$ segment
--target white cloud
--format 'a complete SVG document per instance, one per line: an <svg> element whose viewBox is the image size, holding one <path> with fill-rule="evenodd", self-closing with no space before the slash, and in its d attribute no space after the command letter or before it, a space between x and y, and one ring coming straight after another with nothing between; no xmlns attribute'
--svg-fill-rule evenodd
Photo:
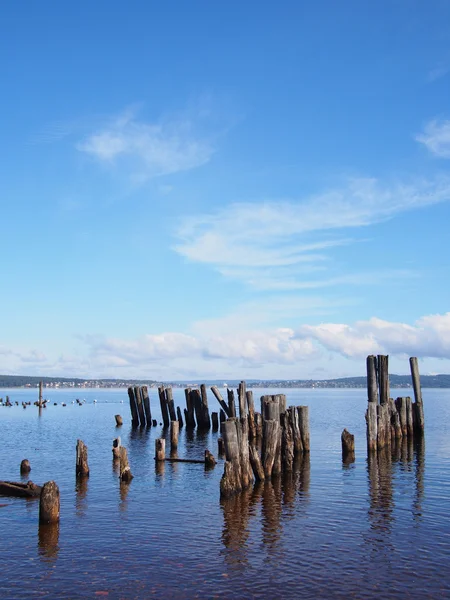
<svg viewBox="0 0 450 600"><path fill-rule="evenodd" d="M141 183L151 178L196 168L208 162L214 152L213 144L205 137L198 134L194 122L188 119L172 120L164 120L154 123L139 121L132 110L128 110L118 118L90 134L76 145L78 150L91 156L101 163L121 169L128 173L134 182Z"/></svg>
<svg viewBox="0 0 450 600"><path fill-rule="evenodd" d="M428 123L421 134L417 135L415 139L426 146L429 151L436 156L442 158L450 158L450 120L445 120L441 121L433 120Z"/></svg>
<svg viewBox="0 0 450 600"><path fill-rule="evenodd" d="M450 181L443 179L430 181L424 180L407 185L382 186L376 179L351 179L344 187L302 199L232 204L214 213L185 218L176 231L177 243L173 249L189 260L211 265L222 274L245 282L260 289L306 289L344 283L363 283L364 277L367 283L372 276L376 278L376 274L349 274L310 280L306 279L305 274L326 269L330 251L335 247L351 244L354 240L342 233L350 228L360 228L387 220L402 212L427 206L450 199Z"/></svg>

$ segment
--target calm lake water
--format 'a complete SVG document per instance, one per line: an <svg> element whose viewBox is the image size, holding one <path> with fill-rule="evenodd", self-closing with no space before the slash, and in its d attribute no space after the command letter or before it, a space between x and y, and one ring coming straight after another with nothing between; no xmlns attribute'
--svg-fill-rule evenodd
<svg viewBox="0 0 450 600"><path fill-rule="evenodd" d="M285 390L289 405L310 405L311 453L292 476L266 483L225 501L220 501L219 484L224 465L221 460L212 472L197 464L167 464L155 468L154 440L163 435L161 427L132 430L127 390L44 390L51 403L39 416L37 407L0 407L1 439L0 479L20 481L19 466L23 457L31 461L30 479L39 485L53 478L61 491L61 520L58 528L38 529L38 501L0 497L0 598L38 598L275 598L450 598L450 390L423 390L426 425L425 444L418 447L404 445L393 455L385 455L368 465L365 446L366 390ZM202 458L206 446L217 456L217 433L198 434L180 431L179 457ZM118 434L127 448L134 480L128 485L120 484L112 459L112 441ZM75 477L75 445L79 437L89 448L90 478L78 484ZM356 461L348 466L341 462L340 434L345 426L356 436ZM20 402L37 400L37 390L0 390L0 395ZM160 422L159 401L155 390L150 390L152 413ZM174 390L176 404L184 407L184 390ZM120 412L125 424L116 430L114 416ZM412 390L392 390L393 395L412 395ZM87 400L82 407L71 403L76 397ZM275 390L254 390L255 398ZM219 409L211 393L210 410Z"/></svg>

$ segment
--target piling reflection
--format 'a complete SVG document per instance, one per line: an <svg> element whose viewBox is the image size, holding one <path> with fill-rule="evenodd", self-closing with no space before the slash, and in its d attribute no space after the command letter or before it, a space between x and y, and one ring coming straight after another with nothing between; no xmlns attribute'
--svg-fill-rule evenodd
<svg viewBox="0 0 450 600"><path fill-rule="evenodd" d="M38 530L38 553L40 558L45 562L54 562L58 556L59 548L59 522L55 523L47 524L40 524Z"/></svg>
<svg viewBox="0 0 450 600"><path fill-rule="evenodd" d="M82 517L85 515L87 508L87 501L88 485L89 477L77 477L76 480L75 490L76 494L75 503L75 509L77 517Z"/></svg>
<svg viewBox="0 0 450 600"><path fill-rule="evenodd" d="M415 439L414 449L415 457L415 490L412 507L413 511L413 516L415 520L420 520L422 513L422 503L424 495L424 488L425 456L425 440L423 436L420 436Z"/></svg>
<svg viewBox="0 0 450 600"><path fill-rule="evenodd" d="M120 512L124 512L127 510L128 506L128 495L130 487L130 483L128 482L122 482L121 480L119 487L120 500L119 507Z"/></svg>
<svg viewBox="0 0 450 600"><path fill-rule="evenodd" d="M249 538L251 531L250 523L252 518L257 516L260 510L261 522L261 538L268 555L271 556L280 543L283 531L282 523L291 518L305 507L309 500L310 474L310 464L309 453L295 460L293 471L264 482L258 482L251 488L228 498L222 498L220 502L223 513L223 519L222 542L224 546L224 558L229 566L244 571L249 561Z"/></svg>

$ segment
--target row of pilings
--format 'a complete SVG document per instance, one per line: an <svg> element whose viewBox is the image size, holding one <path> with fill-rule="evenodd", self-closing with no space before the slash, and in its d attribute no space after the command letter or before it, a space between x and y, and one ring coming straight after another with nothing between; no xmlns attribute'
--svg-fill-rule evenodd
<svg viewBox="0 0 450 600"><path fill-rule="evenodd" d="M390 395L388 364L388 355L372 356L367 356L367 377L368 405L366 413L366 428L367 446L369 454L391 445L403 439L413 439L424 435L424 413L417 357L409 358L415 400L413 403L410 397L397 397L395 401Z"/></svg>

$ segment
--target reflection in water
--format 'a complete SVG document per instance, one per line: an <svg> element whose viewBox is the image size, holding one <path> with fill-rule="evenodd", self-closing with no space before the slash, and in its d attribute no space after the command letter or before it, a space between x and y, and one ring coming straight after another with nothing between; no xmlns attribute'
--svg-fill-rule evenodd
<svg viewBox="0 0 450 600"><path fill-rule="evenodd" d="M309 499L310 473L310 460L308 454L297 459L294 463L294 471L264 482L257 482L254 487L232 496L220 500L224 521L222 535L222 541L225 548L224 554L226 562L235 569L244 570L248 562L248 539L250 534L249 521L257 515L259 505L261 510L262 541L269 557L273 555L273 551L279 543L282 535L281 517L293 517ZM300 503L296 502L296 498L300 498Z"/></svg>
<svg viewBox="0 0 450 600"><path fill-rule="evenodd" d="M127 498L130 486L130 482L122 482L121 480L119 488L120 494L120 500L119 509L122 513L126 511L128 506L128 502Z"/></svg>
<svg viewBox="0 0 450 600"><path fill-rule="evenodd" d="M59 549L59 522L55 523L47 524L40 524L38 530L38 553L44 562L52 562L56 560Z"/></svg>
<svg viewBox="0 0 450 600"><path fill-rule="evenodd" d="M82 517L85 515L87 508L87 502L86 498L88 490L88 485L89 477L76 477L76 484L75 488L76 494L75 504L76 514L78 517Z"/></svg>
<svg viewBox="0 0 450 600"><path fill-rule="evenodd" d="M415 453L415 493L413 499L413 515L415 520L420 520L422 513L422 503L424 495L424 482L425 460L425 440L423 436L420 436L415 439L415 445L414 449Z"/></svg>
<svg viewBox="0 0 450 600"><path fill-rule="evenodd" d="M165 462L163 461L156 461L155 459L155 465L156 481L157 483L161 483L164 478L165 470Z"/></svg>

